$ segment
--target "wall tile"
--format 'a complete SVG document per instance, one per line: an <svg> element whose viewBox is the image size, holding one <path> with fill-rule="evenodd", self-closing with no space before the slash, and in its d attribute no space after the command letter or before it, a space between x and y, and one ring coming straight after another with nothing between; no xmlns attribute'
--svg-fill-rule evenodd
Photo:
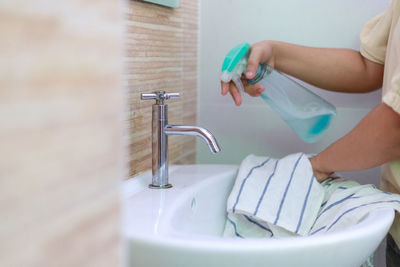
<svg viewBox="0 0 400 267"><path fill-rule="evenodd" d="M129 89L130 115L129 119L130 129L130 176L136 175L151 168L151 107L154 101L140 101L140 93L161 90L180 93L180 99L168 101L169 115L169 123L178 124L195 125L197 119L196 115L197 105L197 69L198 23L198 0L182 0L179 8L175 9L133 0L129 4L126 14L127 21L126 29L127 33L125 62L126 66L126 78ZM169 136L169 164L188 164L195 163L196 157L195 139L191 137L179 137Z"/></svg>

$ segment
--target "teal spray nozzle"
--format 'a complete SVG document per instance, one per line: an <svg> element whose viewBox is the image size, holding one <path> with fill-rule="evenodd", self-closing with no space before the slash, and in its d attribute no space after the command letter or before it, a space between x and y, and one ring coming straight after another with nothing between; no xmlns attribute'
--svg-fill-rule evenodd
<svg viewBox="0 0 400 267"><path fill-rule="evenodd" d="M234 47L226 56L222 66L222 70L221 81L229 83L227 82L233 81L240 91L244 93L244 87L241 81L241 75L246 72L247 60L248 58L250 45L247 43L243 43Z"/></svg>
<svg viewBox="0 0 400 267"><path fill-rule="evenodd" d="M295 81L266 64L259 64L257 73L253 79L247 80L247 84L263 84L266 90L261 94L261 98L270 105L304 142L311 143L321 140L336 117L336 109L333 105ZM247 43L242 43L232 48L226 56L222 66L221 81L228 83L232 81L241 92L244 92L244 87L241 80L242 75L246 72L247 61L250 53L250 45Z"/></svg>

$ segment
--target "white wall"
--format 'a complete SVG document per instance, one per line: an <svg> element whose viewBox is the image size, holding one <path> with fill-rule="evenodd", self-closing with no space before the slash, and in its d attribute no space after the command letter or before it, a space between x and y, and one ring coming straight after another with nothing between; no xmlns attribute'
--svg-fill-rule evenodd
<svg viewBox="0 0 400 267"><path fill-rule="evenodd" d="M201 0L200 21L199 76L199 125L209 129L216 137L222 149L220 153L212 155L202 141L198 142L197 163L221 163L238 164L249 153L279 157L296 152L317 153L348 132L375 106L380 103L380 91L362 95L354 95L329 92L307 86L336 106L338 111L336 123L325 139L315 144L304 144L277 115L260 99L246 96L241 107L235 107L230 96L223 97L220 93L219 80L221 64L227 52L238 43L245 42L252 43L267 39L274 39L309 46L359 49L359 33L366 22L389 6L390 0L332 0L328 1L312 0L245 0ZM343 174L348 177L363 183L379 184L380 172L379 167L369 170ZM383 252L379 252L376 261L379 266L384 266Z"/></svg>
<svg viewBox="0 0 400 267"><path fill-rule="evenodd" d="M305 45L323 47L359 48L359 33L365 22L384 10L389 4L389 0L338 0L332 1L306 0L302 1L294 0L245 0L202 0L200 15L199 90L199 125L207 128L216 136L223 150L215 156L210 154L207 147L200 141L198 147L198 163L240 163L244 156L250 153L280 157L290 153L301 151L309 153L317 153L352 129L370 110L380 102L380 91L361 95L328 92L308 85L315 92L334 104L338 110L337 121L325 139L315 144L304 144L277 115L260 99L246 96L241 107L236 107L229 95L225 97L220 95L219 80L221 64L227 52L235 45L244 41L252 43L267 39L280 40ZM353 174L356 178L367 176L363 181L378 184L379 172L377 168L372 171Z"/></svg>

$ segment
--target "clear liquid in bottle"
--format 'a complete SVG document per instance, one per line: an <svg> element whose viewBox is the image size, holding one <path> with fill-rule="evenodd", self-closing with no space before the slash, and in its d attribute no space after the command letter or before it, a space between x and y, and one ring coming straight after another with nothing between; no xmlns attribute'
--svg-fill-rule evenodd
<svg viewBox="0 0 400 267"><path fill-rule="evenodd" d="M304 142L311 143L319 141L324 135L334 120L336 115L336 108L328 102L293 80L265 64L260 64L256 76L247 82L250 84L264 84L265 90L261 95L262 99L270 105L291 128Z"/></svg>

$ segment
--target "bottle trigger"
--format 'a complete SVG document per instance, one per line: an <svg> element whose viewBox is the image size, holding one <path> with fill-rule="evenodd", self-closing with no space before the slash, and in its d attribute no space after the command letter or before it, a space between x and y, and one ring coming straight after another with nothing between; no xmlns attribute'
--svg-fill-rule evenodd
<svg viewBox="0 0 400 267"><path fill-rule="evenodd" d="M243 84L240 78L241 77L236 76L234 77L232 78L234 79L232 79L234 83L241 93L244 93L245 92Z"/></svg>

